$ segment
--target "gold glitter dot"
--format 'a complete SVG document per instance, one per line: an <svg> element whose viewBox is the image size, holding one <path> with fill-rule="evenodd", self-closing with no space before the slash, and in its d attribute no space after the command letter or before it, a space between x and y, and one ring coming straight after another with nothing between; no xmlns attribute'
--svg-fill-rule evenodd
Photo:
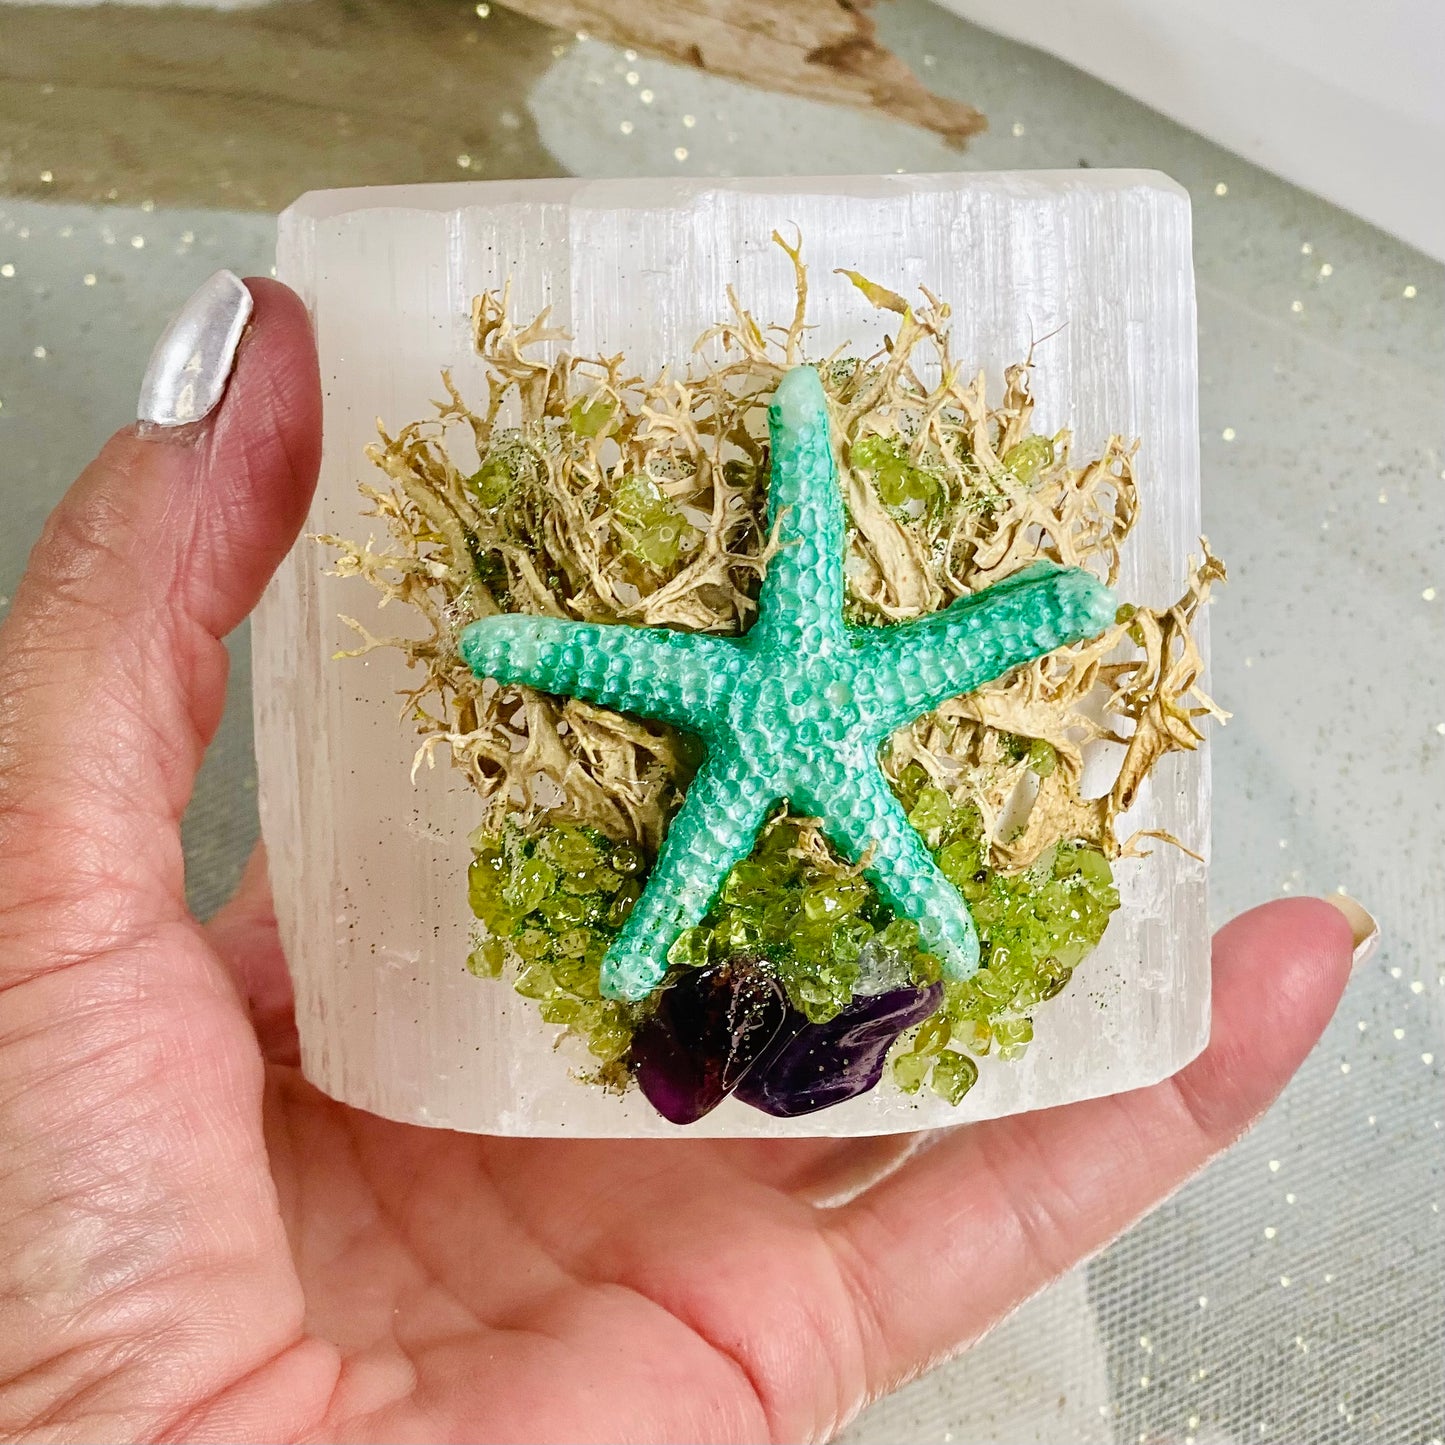
<svg viewBox="0 0 1445 1445"><path fill-rule="evenodd" d="M674 158L679 162L685 161L689 153L687 148L682 146L677 146L673 152Z"/></svg>
<svg viewBox="0 0 1445 1445"><path fill-rule="evenodd" d="M53 172L47 169L40 172L38 177L43 184L50 184L54 181Z"/></svg>
<svg viewBox="0 0 1445 1445"><path fill-rule="evenodd" d="M638 52L633 49L628 49L624 51L624 58L629 62L635 61L638 57Z"/></svg>
<svg viewBox="0 0 1445 1445"><path fill-rule="evenodd" d="M465 169L469 169L473 163L470 154L464 153L456 156L456 163L459 168Z"/></svg>
<svg viewBox="0 0 1445 1445"><path fill-rule="evenodd" d="M1272 1226L1266 1226L1263 1231L1264 1238L1272 1240L1276 1237L1277 1230Z"/></svg>
<svg viewBox="0 0 1445 1445"><path fill-rule="evenodd" d="M1025 127L1023 123L1017 121L1012 124L1012 134L1015 138L1019 138L1025 135Z"/></svg>
<svg viewBox="0 0 1445 1445"><path fill-rule="evenodd" d="M143 212L150 213L155 210L155 200L148 198L142 200L140 208Z"/></svg>
<svg viewBox="0 0 1445 1445"><path fill-rule="evenodd" d="M1340 1070L1342 1074L1348 1075L1352 1069L1348 1062L1343 1062L1340 1066Z"/></svg>
<svg viewBox="0 0 1445 1445"><path fill-rule="evenodd" d="M1202 1295L1198 1297L1198 1304L1199 1308L1203 1309L1207 1308L1208 1304L1207 1296Z"/></svg>
<svg viewBox="0 0 1445 1445"><path fill-rule="evenodd" d="M1311 242L1306 241L1301 244L1300 250L1301 254L1307 256L1313 254L1314 248Z"/></svg>
<svg viewBox="0 0 1445 1445"><path fill-rule="evenodd" d="M553 44L552 51L554 58L560 58L565 54L566 46L561 43Z"/></svg>
<svg viewBox="0 0 1445 1445"><path fill-rule="evenodd" d="M635 71L628 71L624 77L626 82L629 86L635 86L639 83L640 77L639 73Z"/></svg>
<svg viewBox="0 0 1445 1445"><path fill-rule="evenodd" d="M1403 288L1402 295L1405 299L1414 299L1417 295L1417 287L1412 284L1408 284Z"/></svg>
<svg viewBox="0 0 1445 1445"><path fill-rule="evenodd" d="M1221 435L1222 439L1227 442L1235 440L1237 435L1235 428L1228 426L1223 429Z"/></svg>
<svg viewBox="0 0 1445 1445"><path fill-rule="evenodd" d="M1273 1159L1268 1162L1268 1167L1271 1173L1277 1173L1281 1167L1280 1162L1278 1159Z"/></svg>
<svg viewBox="0 0 1445 1445"><path fill-rule="evenodd" d="M74 233L74 228L68 225L61 228L58 234L62 238L70 238Z"/></svg>
<svg viewBox="0 0 1445 1445"><path fill-rule="evenodd" d="M1437 592L1436 587L1430 586L1423 589L1421 595L1422 599L1428 602L1436 600Z"/></svg>
<svg viewBox="0 0 1445 1445"><path fill-rule="evenodd" d="M629 120L623 120L618 127L623 135L629 135L633 132L634 128L633 122Z"/></svg>
<svg viewBox="0 0 1445 1445"><path fill-rule="evenodd" d="M1139 1382L1140 1388L1149 1388L1150 1380L1148 1376L1141 1376Z"/></svg>
<svg viewBox="0 0 1445 1445"><path fill-rule="evenodd" d="M182 244L187 245L193 244L195 239L195 235L193 231L188 230L182 232L180 239Z"/></svg>
<svg viewBox="0 0 1445 1445"><path fill-rule="evenodd" d="M1402 969L1398 966L1391 966L1389 970L1390 975L1392 978L1397 980L1401 978L1402 974Z"/></svg>
<svg viewBox="0 0 1445 1445"><path fill-rule="evenodd" d="M1287 1204L1292 1205L1297 1202L1297 1196L1292 1192L1288 1192L1284 1197Z"/></svg>
<svg viewBox="0 0 1445 1445"><path fill-rule="evenodd" d="M1141 1335L1139 1338L1139 1348L1148 1352L1152 1352L1152 1345L1147 1335Z"/></svg>
<svg viewBox="0 0 1445 1445"><path fill-rule="evenodd" d="M145 237L138 235L130 237L130 244L133 249L142 249L145 245Z"/></svg>
<svg viewBox="0 0 1445 1445"><path fill-rule="evenodd" d="M1383 505L1388 503L1388 495L1386 491L1381 490L1377 498L1378 502Z"/></svg>
<svg viewBox="0 0 1445 1445"><path fill-rule="evenodd" d="M1433 1065L1434 1061L1434 1057L1433 1053L1427 1052L1421 1054L1422 1062L1428 1066Z"/></svg>
<svg viewBox="0 0 1445 1445"><path fill-rule="evenodd" d="M97 278L95 273L86 273L83 277L83 284L88 287L94 287L97 283Z"/></svg>
<svg viewBox="0 0 1445 1445"><path fill-rule="evenodd" d="M48 355L46 347L42 345L36 345L32 351L32 356L36 359L45 359Z"/></svg>
<svg viewBox="0 0 1445 1445"><path fill-rule="evenodd" d="M1225 197L1228 193L1228 185L1222 181L1217 183L1214 188L1214 194L1218 197Z"/></svg>
<svg viewBox="0 0 1445 1445"><path fill-rule="evenodd" d="M1302 313L1304 309L1303 302L1297 299L1291 302L1291 312L1297 314Z"/></svg>
<svg viewBox="0 0 1445 1445"><path fill-rule="evenodd" d="M681 119L682 123L685 128L693 128L696 123L696 117L690 114L684 114Z"/></svg>
<svg viewBox="0 0 1445 1445"><path fill-rule="evenodd" d="M642 104L651 104L654 98L654 92L650 89L645 88L639 92L639 99Z"/></svg>
<svg viewBox="0 0 1445 1445"><path fill-rule="evenodd" d="M1422 994L1424 989L1424 983L1419 980L1414 980L1410 985L1411 992L1417 995Z"/></svg>
<svg viewBox="0 0 1445 1445"><path fill-rule="evenodd" d="M1187 1429L1194 1430L1198 1428L1201 1419L1196 1415L1189 1415L1187 1422Z"/></svg>
<svg viewBox="0 0 1445 1445"><path fill-rule="evenodd" d="M1403 1028L1397 1027L1392 1030L1393 1036L1397 1041L1403 1041L1405 1035L1405 1031Z"/></svg>
<svg viewBox="0 0 1445 1445"><path fill-rule="evenodd" d="M476 4L475 8L475 12L479 18L488 18L491 12L491 6L483 0L483 3Z"/></svg>
<svg viewBox="0 0 1445 1445"><path fill-rule="evenodd" d="M1334 269L1331 263L1325 262L1319 268L1319 276L1326 279L1332 275Z"/></svg>
<svg viewBox="0 0 1445 1445"><path fill-rule="evenodd" d="M16 269L13 263L7 262L0 266L0 276L7 278L15 277Z"/></svg>
<svg viewBox="0 0 1445 1445"><path fill-rule="evenodd" d="M1445 736L1445 720L1436 725L1435 731L1440 735Z"/></svg>
<svg viewBox="0 0 1445 1445"><path fill-rule="evenodd" d="M1357 1028L1359 1032L1364 1033L1367 1029L1367 1022L1361 1019L1357 1024Z"/></svg>
<svg viewBox="0 0 1445 1445"><path fill-rule="evenodd" d="M1332 1273L1326 1272L1323 1276L1323 1282L1327 1284L1333 1283L1334 1277Z"/></svg>
<svg viewBox="0 0 1445 1445"><path fill-rule="evenodd" d="M1292 1280L1288 1276L1283 1275L1279 1277L1280 1286L1288 1288Z"/></svg>

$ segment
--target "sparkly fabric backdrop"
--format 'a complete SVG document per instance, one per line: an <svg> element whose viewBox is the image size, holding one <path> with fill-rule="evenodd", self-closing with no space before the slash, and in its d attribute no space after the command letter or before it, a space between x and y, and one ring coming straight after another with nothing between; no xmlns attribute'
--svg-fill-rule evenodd
<svg viewBox="0 0 1445 1445"><path fill-rule="evenodd" d="M844 1433L850 1442L1374 1442L1445 1441L1445 1243L1441 1214L1445 1173L1445 890L1439 878L1445 781L1445 435L1439 401L1445 373L1445 271L1322 203L1265 176L1060 65L984 35L916 0L880 11L883 34L937 89L981 104L994 127L964 158L912 129L800 101L760 95L585 42L565 47L530 85L528 117L561 169L584 174L743 173L765 165L798 173L1081 165L1156 165L1189 186L1196 204L1206 525L1233 576L1214 613L1214 693L1237 717L1216 739L1215 917L1274 894L1348 888L1380 916L1385 947L1349 988L1339 1014L1283 1100L1252 1135L1124 1239L1028 1305L967 1355L876 1406ZM8 596L46 510L105 435L128 418L144 357L165 315L217 265L266 271L274 225L262 215L0 201L0 439L6 524L0 531L0 600ZM209 912L232 884L255 833L245 634L235 640L231 704L185 827L192 901Z"/></svg>

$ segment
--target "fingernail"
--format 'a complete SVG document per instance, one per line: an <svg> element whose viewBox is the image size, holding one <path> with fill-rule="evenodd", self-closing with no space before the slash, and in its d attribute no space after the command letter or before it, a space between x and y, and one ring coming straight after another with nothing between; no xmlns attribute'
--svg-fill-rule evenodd
<svg viewBox="0 0 1445 1445"><path fill-rule="evenodd" d="M138 420L163 427L177 427L203 419L219 403L232 370L237 346L253 307L251 295L238 276L226 269L213 274L187 301L157 341L142 380L137 410Z"/></svg>
<svg viewBox="0 0 1445 1445"><path fill-rule="evenodd" d="M1374 955L1380 944L1380 930L1377 921L1358 901L1344 893L1336 893L1329 896L1326 900L1342 914L1350 925L1354 945L1353 964L1356 968Z"/></svg>

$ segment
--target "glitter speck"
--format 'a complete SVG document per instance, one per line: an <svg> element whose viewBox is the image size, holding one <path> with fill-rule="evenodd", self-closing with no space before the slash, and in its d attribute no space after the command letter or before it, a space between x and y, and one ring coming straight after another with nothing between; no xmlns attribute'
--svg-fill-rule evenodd
<svg viewBox="0 0 1445 1445"><path fill-rule="evenodd" d="M54 181L53 172L47 169L40 172L38 177L43 184L50 184Z"/></svg>
<svg viewBox="0 0 1445 1445"><path fill-rule="evenodd" d="M464 153L456 156L456 163L459 168L468 169L471 167L472 161L470 154Z"/></svg>
<svg viewBox="0 0 1445 1445"><path fill-rule="evenodd" d="M1222 181L1217 183L1214 188L1214 194L1218 197L1225 197L1228 193L1228 185Z"/></svg>
<svg viewBox="0 0 1445 1445"><path fill-rule="evenodd" d="M645 88L639 92L639 100L644 104L651 104L654 98L654 92L650 89Z"/></svg>
<svg viewBox="0 0 1445 1445"><path fill-rule="evenodd" d="M1237 434L1235 428L1228 426L1222 430L1221 436L1224 441L1229 442L1235 440Z"/></svg>
<svg viewBox="0 0 1445 1445"><path fill-rule="evenodd" d="M130 244L133 249L142 249L145 245L145 238L140 235L135 235L130 238Z"/></svg>
<svg viewBox="0 0 1445 1445"><path fill-rule="evenodd" d="M630 135L634 129L634 125L632 121L628 120L623 120L619 126L620 132L625 135Z"/></svg>
<svg viewBox="0 0 1445 1445"><path fill-rule="evenodd" d="M1140 1388L1149 1388L1150 1380L1148 1376L1141 1376L1139 1382Z"/></svg>
<svg viewBox="0 0 1445 1445"><path fill-rule="evenodd" d="M14 264L7 262L0 266L0 276L7 278L12 278L16 273Z"/></svg>
<svg viewBox="0 0 1445 1445"><path fill-rule="evenodd" d="M1307 256L1313 254L1314 248L1311 242L1306 241L1301 244L1300 250L1301 254Z"/></svg>
<svg viewBox="0 0 1445 1445"><path fill-rule="evenodd" d="M1424 985L1422 981L1416 980L1410 984L1411 992L1417 995L1423 993Z"/></svg>
<svg viewBox="0 0 1445 1445"><path fill-rule="evenodd" d="M1273 1240L1276 1236L1277 1231L1274 1226L1266 1226L1263 1231L1263 1234L1266 1239Z"/></svg>
<svg viewBox="0 0 1445 1445"><path fill-rule="evenodd" d="M1290 1205L1297 1203L1297 1196L1292 1192L1290 1192L1285 1194L1285 1202Z"/></svg>
<svg viewBox="0 0 1445 1445"><path fill-rule="evenodd" d="M487 18L490 14L490 5L487 3L478 3L475 7L475 12L479 18Z"/></svg>
<svg viewBox="0 0 1445 1445"><path fill-rule="evenodd" d="M1296 299L1291 302L1290 308L1292 313L1299 314L1304 311L1303 301Z"/></svg>
<svg viewBox="0 0 1445 1445"><path fill-rule="evenodd" d="M1430 1052L1421 1053L1421 1060L1425 1065L1430 1066L1434 1064L1434 1054Z"/></svg>
<svg viewBox="0 0 1445 1445"><path fill-rule="evenodd" d="M1405 1034L1405 1029L1397 1027L1392 1030L1393 1036L1397 1041L1403 1041Z"/></svg>
<svg viewBox="0 0 1445 1445"><path fill-rule="evenodd" d="M1441 736L1445 736L1445 722L1441 722L1436 725L1435 731Z"/></svg>
<svg viewBox="0 0 1445 1445"><path fill-rule="evenodd" d="M97 283L97 278L95 273L86 273L83 277L83 284L88 287L94 287Z"/></svg>
<svg viewBox="0 0 1445 1445"><path fill-rule="evenodd" d="M1421 595L1422 599L1428 602L1436 600L1437 594L1437 589L1432 586L1423 589Z"/></svg>
<svg viewBox="0 0 1445 1445"><path fill-rule="evenodd" d="M1388 503L1388 496L1386 491L1381 490L1377 498L1378 502L1383 505Z"/></svg>
<svg viewBox="0 0 1445 1445"><path fill-rule="evenodd" d="M686 147L679 146L675 148L673 153L675 160L681 162L686 160L689 153Z"/></svg>
<svg viewBox="0 0 1445 1445"><path fill-rule="evenodd" d="M681 119L682 123L685 128L693 128L696 123L696 116L689 114L684 114Z"/></svg>
<svg viewBox="0 0 1445 1445"><path fill-rule="evenodd" d="M1327 278L1332 275L1334 269L1331 263L1325 262L1319 268L1319 275L1323 278Z"/></svg>
<svg viewBox="0 0 1445 1445"><path fill-rule="evenodd" d="M1199 1308L1203 1309L1207 1308L1208 1304L1207 1296L1202 1295L1198 1297L1198 1304Z"/></svg>
<svg viewBox="0 0 1445 1445"><path fill-rule="evenodd" d="M638 52L633 49L628 49L624 51L624 57L629 63L635 61L638 57Z"/></svg>
<svg viewBox="0 0 1445 1445"><path fill-rule="evenodd" d="M1340 1070L1342 1074L1349 1074L1351 1070L1351 1066L1347 1061L1340 1064Z"/></svg>
<svg viewBox="0 0 1445 1445"><path fill-rule="evenodd" d="M1417 287L1412 284L1408 284L1403 288L1402 295L1405 299L1414 299L1417 295Z"/></svg>
<svg viewBox="0 0 1445 1445"><path fill-rule="evenodd" d="M45 359L48 355L46 347L42 345L38 345L33 348L32 355L35 359Z"/></svg>
<svg viewBox="0 0 1445 1445"><path fill-rule="evenodd" d="M1389 971L1392 978L1397 980L1401 978L1402 974L1402 969L1398 966L1391 966Z"/></svg>
<svg viewBox="0 0 1445 1445"><path fill-rule="evenodd" d="M1025 136L1025 127L1023 123L1016 121L1011 125L1012 135L1017 138Z"/></svg>
<svg viewBox="0 0 1445 1445"><path fill-rule="evenodd" d="M1268 1160L1268 1167L1271 1173L1278 1172L1281 1166L1280 1161L1276 1159Z"/></svg>
<svg viewBox="0 0 1445 1445"><path fill-rule="evenodd" d="M181 233L180 240L183 245L189 245L194 243L195 235L193 231L187 230Z"/></svg>
<svg viewBox="0 0 1445 1445"><path fill-rule="evenodd" d="M634 71L628 71L625 75L625 81L630 86L637 86L640 80L640 76L638 72Z"/></svg>
<svg viewBox="0 0 1445 1445"><path fill-rule="evenodd" d="M1280 1278L1280 1286L1288 1288L1291 1282L1290 1277L1282 1275Z"/></svg>

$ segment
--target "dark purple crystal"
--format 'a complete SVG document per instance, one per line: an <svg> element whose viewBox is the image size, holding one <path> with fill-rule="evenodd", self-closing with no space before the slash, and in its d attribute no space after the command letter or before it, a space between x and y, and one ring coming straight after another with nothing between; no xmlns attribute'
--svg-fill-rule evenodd
<svg viewBox="0 0 1445 1445"><path fill-rule="evenodd" d="M904 988L855 999L828 1023L810 1023L800 1014L788 1007L786 1019L776 1031L772 1049L742 1079L735 1089L738 1098L772 1116L789 1117L814 1112L867 1092L879 1083L889 1048L903 1031L921 1022L935 1012L942 999L942 985L936 984L924 989Z"/></svg>
<svg viewBox="0 0 1445 1445"><path fill-rule="evenodd" d="M655 1011L639 1028L632 1042L632 1066L642 1092L663 1117L676 1124L690 1124L704 1116L737 1087L775 1042L789 1012L778 981L748 961L738 960L687 973L660 993Z"/></svg>

